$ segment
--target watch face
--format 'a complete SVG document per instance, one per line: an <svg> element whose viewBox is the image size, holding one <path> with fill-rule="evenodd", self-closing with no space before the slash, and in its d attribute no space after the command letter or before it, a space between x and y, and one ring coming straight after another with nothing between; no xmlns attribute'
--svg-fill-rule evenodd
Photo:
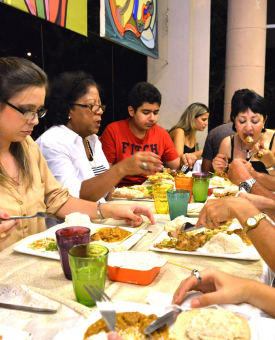
<svg viewBox="0 0 275 340"><path fill-rule="evenodd" d="M247 182L242 182L240 185L240 187L244 189L246 192L250 192L251 187L249 185Z"/></svg>
<svg viewBox="0 0 275 340"><path fill-rule="evenodd" d="M249 227L256 225L257 221L254 217L252 217L248 219L246 223Z"/></svg>

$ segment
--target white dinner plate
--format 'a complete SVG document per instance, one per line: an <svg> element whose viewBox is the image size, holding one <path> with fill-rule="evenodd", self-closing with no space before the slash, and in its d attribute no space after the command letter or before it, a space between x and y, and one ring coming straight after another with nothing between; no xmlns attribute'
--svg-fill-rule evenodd
<svg viewBox="0 0 275 340"><path fill-rule="evenodd" d="M57 335L52 340L72 340L70 339L79 340L83 340L84 335L88 327L95 322L101 318L100 312L97 309L82 325L75 327L65 329L61 329ZM143 314L147 315L151 314L155 314L159 317L163 315L168 312L168 310L159 306L155 305L142 304L123 301L114 301L116 312L132 312L137 311ZM252 323L250 319L249 323L252 335L250 340L259 340L258 331L258 324L255 322ZM174 323L169 324L169 329L172 330L174 325Z"/></svg>
<svg viewBox="0 0 275 340"><path fill-rule="evenodd" d="M29 333L12 327L1 324L0 325L0 336L2 336L2 339L5 340L29 340L33 339L33 335Z"/></svg>
<svg viewBox="0 0 275 340"><path fill-rule="evenodd" d="M232 254L215 254L207 252L206 250L202 248L198 248L197 250L193 251L181 251L174 248L169 249L167 248L162 248L162 249L153 247L155 246L153 245L160 242L164 239L169 239L168 233L164 230L154 241L150 248L150 250L154 251L171 253L180 254L194 255L201 256L217 257L234 259L251 260L257 260L261 259L259 254L253 245L249 246L245 245L245 249L242 253ZM199 232L202 230L198 231Z"/></svg>
<svg viewBox="0 0 275 340"><path fill-rule="evenodd" d="M88 327L95 322L101 318L100 312L97 310L80 326L74 327L67 329L60 330L58 334L54 338L53 340L83 340L84 335ZM132 312L137 311L141 313L146 315L155 314L159 317L165 313L165 309L158 306L149 305L130 302L122 301L118 301L114 300L116 312Z"/></svg>
<svg viewBox="0 0 275 340"><path fill-rule="evenodd" d="M58 251L46 251L43 249L39 250L35 250L27 247L29 244L36 240L43 238L48 237L56 239L55 235L55 231L62 228L66 227L66 223L61 223L58 228L54 227L49 229L44 232L27 237L23 242L13 248L14 251L30 255L38 256L57 260L61 260L60 259ZM147 230L140 229L137 233L130 237L119 245L121 246L125 246L127 250L137 243L147 232ZM91 223L91 230L99 229L104 227L113 228L114 226L105 225L101 224L97 224ZM116 246L118 242L112 243L100 242L108 248ZM127 227L120 227L128 231L133 232L135 231L135 228Z"/></svg>

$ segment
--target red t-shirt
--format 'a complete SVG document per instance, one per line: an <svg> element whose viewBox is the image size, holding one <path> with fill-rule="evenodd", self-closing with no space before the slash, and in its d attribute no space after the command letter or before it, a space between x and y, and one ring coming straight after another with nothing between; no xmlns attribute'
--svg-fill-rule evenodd
<svg viewBox="0 0 275 340"><path fill-rule="evenodd" d="M104 130L100 140L102 144L103 151L109 163L115 164L139 151L147 151L152 152L160 156L161 160L164 162L172 161L178 158L178 154L170 137L166 130L156 124L152 129L147 131L146 136L142 139L137 138L131 131L129 124L130 118L109 124ZM135 176L125 176L117 186L119 187L124 186L129 186L142 183L147 179L147 175L139 175Z"/></svg>

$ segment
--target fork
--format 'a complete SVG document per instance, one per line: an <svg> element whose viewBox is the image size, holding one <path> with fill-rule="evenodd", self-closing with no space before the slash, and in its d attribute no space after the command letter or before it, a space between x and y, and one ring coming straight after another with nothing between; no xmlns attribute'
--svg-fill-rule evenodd
<svg viewBox="0 0 275 340"><path fill-rule="evenodd" d="M94 286L88 285L88 287L84 285L84 287L89 294L95 302L101 315L108 327L110 332L116 332L115 330L116 318L116 312L113 301L111 299L104 291L97 286Z"/></svg>
<svg viewBox="0 0 275 340"><path fill-rule="evenodd" d="M248 161L249 163L251 161L252 157L256 155L257 154L259 153L257 152L255 152L255 153L251 155Z"/></svg>
<svg viewBox="0 0 275 340"><path fill-rule="evenodd" d="M10 216L10 218L8 219L4 219L0 218L0 221L5 221L21 219L26 219L38 217L45 218L50 218L55 219L55 220L60 222L54 215L46 213L47 212L38 212L34 215L24 216Z"/></svg>

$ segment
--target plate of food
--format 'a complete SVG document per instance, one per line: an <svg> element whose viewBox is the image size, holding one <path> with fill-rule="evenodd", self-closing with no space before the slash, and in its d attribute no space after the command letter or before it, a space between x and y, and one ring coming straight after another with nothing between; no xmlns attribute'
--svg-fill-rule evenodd
<svg viewBox="0 0 275 340"><path fill-rule="evenodd" d="M135 185L134 186L115 188L114 193L113 191L112 198L115 199L141 199L151 201L153 201L152 185Z"/></svg>
<svg viewBox="0 0 275 340"><path fill-rule="evenodd" d="M157 237L152 245L151 244L150 250L162 252L203 256L218 257L234 259L251 260L259 260L260 256L248 237L242 233L242 229L240 225L231 224L229 228L227 224L217 229L209 229L203 228L189 232L180 232L180 226L179 226L172 230L170 226L165 227L163 232Z"/></svg>
<svg viewBox="0 0 275 340"><path fill-rule="evenodd" d="M158 172L154 174L156 175L151 175L147 176L148 180L152 183L156 183L164 181L169 181L174 183L175 179L171 174L165 171L163 172Z"/></svg>
<svg viewBox="0 0 275 340"><path fill-rule="evenodd" d="M140 230L132 236L120 244L118 246L118 243L133 232L135 231L135 228L128 227L106 226L99 224L90 223L90 226L84 225L91 229L91 242L99 243L114 251L128 250L142 238L147 232L147 230ZM59 254L57 249L56 242L55 231L68 226L65 222L55 227L53 227L42 233L32 235L26 238L19 244L13 248L14 251L26 254L60 260Z"/></svg>
<svg viewBox="0 0 275 340"><path fill-rule="evenodd" d="M149 323L167 313L171 308L171 306L166 308L158 306L135 303L123 301L114 301L117 317L116 329L118 333L123 339L140 340L154 340L152 339L173 340L194 339L193 332L200 336L200 339L206 339L205 337L201 337L200 332L205 334L205 325L207 322L207 336L215 334L220 339L227 337L229 339L233 332L239 339L258 340L258 325L248 320L244 317L238 316L231 311L222 308L212 309L207 308L184 311L178 315L175 322L171 322L148 336L145 336L142 331ZM79 326L61 330L54 338L54 340L107 340L107 335L108 329L97 309L83 324Z"/></svg>

